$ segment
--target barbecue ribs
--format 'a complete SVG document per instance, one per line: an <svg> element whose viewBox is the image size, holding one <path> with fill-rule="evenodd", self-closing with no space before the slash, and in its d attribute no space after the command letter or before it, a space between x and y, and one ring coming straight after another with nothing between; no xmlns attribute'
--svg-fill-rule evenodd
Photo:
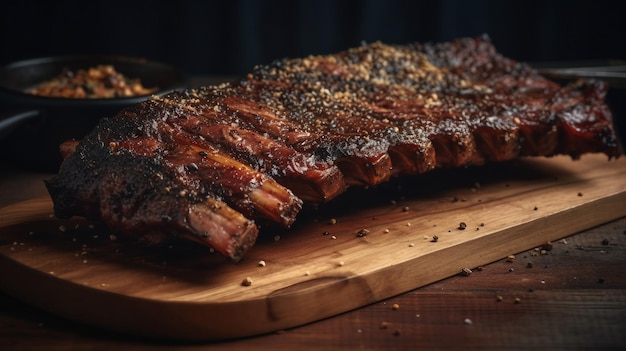
<svg viewBox="0 0 626 351"><path fill-rule="evenodd" d="M100 220L112 230L153 244L180 237L207 245L237 262L256 241L259 221L270 221L289 227L304 203L327 202L352 186L372 186L399 175L420 174L438 167L457 167L502 161L524 156L550 156L564 153L575 159L586 153L605 153L611 159L621 155L609 110L604 101L606 85L597 81L579 81L563 86L543 77L527 65L501 56L486 36L432 44L388 45L377 42L332 55L278 60L270 64L257 66L243 80L176 92L132 106L103 121L81 141L69 141L61 147L65 158L58 174L45 182L58 217L82 216Z"/></svg>

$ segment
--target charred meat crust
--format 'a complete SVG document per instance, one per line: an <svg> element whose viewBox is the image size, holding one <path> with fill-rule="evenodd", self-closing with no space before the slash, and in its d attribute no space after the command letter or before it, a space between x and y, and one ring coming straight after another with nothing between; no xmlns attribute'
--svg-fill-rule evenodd
<svg viewBox="0 0 626 351"><path fill-rule="evenodd" d="M207 245L236 261L253 245L259 229L253 220L267 220L289 227L304 203L328 202L351 186L373 186L398 175L425 173L437 167L457 167L509 160L524 156L550 156L564 153L575 159L586 153L604 153L611 159L621 154L613 127L611 112L605 104L606 84L595 81L580 81L564 86L544 78L528 66L499 55L486 36L433 44L387 45L377 42L332 55L280 60L256 67L241 81L176 92L129 107L112 118L105 119L81 143L67 142L62 148L65 160L56 176L46 181L58 217L83 216L100 220L118 232L156 242L175 236Z"/></svg>

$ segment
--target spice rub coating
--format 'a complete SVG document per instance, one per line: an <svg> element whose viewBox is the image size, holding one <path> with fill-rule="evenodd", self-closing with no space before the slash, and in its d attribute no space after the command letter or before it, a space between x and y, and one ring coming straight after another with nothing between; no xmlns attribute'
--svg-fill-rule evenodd
<svg viewBox="0 0 626 351"><path fill-rule="evenodd" d="M237 262L253 244L259 230L258 224L267 221L289 227L304 203L328 202L351 186L372 186L399 175L420 174L438 167L457 167L509 160L524 156L550 156L564 153L575 159L586 153L605 153L610 159L621 155L610 112L604 101L606 84L596 81L579 81L563 86L549 80L528 66L500 55L486 36L441 43L390 45L377 42L330 55L278 60L255 68L244 78L234 82L180 91L149 99L102 121L81 143L69 142L62 148L65 159L57 175L46 181L58 217L78 215L101 220L120 234L145 237L149 243L177 237L204 243Z"/></svg>

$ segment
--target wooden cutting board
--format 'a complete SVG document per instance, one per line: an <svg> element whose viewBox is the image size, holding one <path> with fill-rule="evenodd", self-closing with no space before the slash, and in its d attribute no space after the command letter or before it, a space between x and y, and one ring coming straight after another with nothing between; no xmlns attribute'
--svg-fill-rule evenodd
<svg viewBox="0 0 626 351"><path fill-rule="evenodd" d="M187 340L214 340L250 336L297 326L370 304L462 272L544 244L626 215L626 161L622 159L608 161L604 155L589 155L576 162L567 157L535 158L460 170L438 170L425 175L401 178L371 189L352 189L329 204L303 210L291 230L263 227L260 239L244 261L235 265L201 247L179 243L169 247L147 248L111 236L107 230L78 218L64 221L53 218L51 201L46 196L0 208L0 288L33 305L68 318L100 327L147 337ZM247 276L253 281L249 287L241 284Z"/></svg>

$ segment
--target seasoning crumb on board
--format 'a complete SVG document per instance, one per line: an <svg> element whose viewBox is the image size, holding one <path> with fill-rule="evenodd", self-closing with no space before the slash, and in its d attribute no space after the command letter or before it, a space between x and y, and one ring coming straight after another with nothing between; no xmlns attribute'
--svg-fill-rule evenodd
<svg viewBox="0 0 626 351"><path fill-rule="evenodd" d="M465 318L464 321L465 324L470 325L473 323L471 319L467 318Z"/></svg>
<svg viewBox="0 0 626 351"><path fill-rule="evenodd" d="M264 267L266 266L266 262L264 260L260 260L258 263L259 268L260 267Z"/></svg>
<svg viewBox="0 0 626 351"><path fill-rule="evenodd" d="M368 235L370 231L367 229L363 228L359 230L358 230L356 234L357 237L364 237Z"/></svg>
<svg viewBox="0 0 626 351"><path fill-rule="evenodd" d="M465 276L469 276L468 277L473 273L471 269L467 268L463 268L461 273Z"/></svg>
<svg viewBox="0 0 626 351"><path fill-rule="evenodd" d="M395 303L392 305L392 309L394 310L398 310L400 308L399 304Z"/></svg>
<svg viewBox="0 0 626 351"><path fill-rule="evenodd" d="M251 286L253 281L252 280L250 277L246 277L246 279L245 277L241 283L242 286Z"/></svg>

